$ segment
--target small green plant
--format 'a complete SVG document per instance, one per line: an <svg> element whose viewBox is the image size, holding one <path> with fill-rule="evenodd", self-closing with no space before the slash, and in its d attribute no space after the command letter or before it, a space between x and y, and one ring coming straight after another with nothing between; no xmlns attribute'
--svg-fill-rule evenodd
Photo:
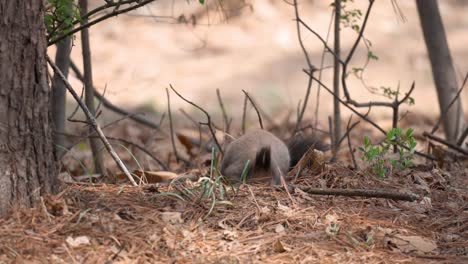
<svg viewBox="0 0 468 264"><path fill-rule="evenodd" d="M221 175L217 167L218 161L215 148L212 148L212 156L210 169L207 175L200 177L195 186L188 186L181 184L177 181L172 181L171 186L177 191L173 192L166 192L154 195L157 197L170 197L175 198L183 202L199 205L201 205L200 208L205 208L204 204L208 204L208 210L203 217L204 220L211 215L216 205L234 205L229 201L228 186L224 183L229 180ZM231 185L231 189L234 193L234 190Z"/></svg>
<svg viewBox="0 0 468 264"><path fill-rule="evenodd" d="M363 153L362 160L371 164L371 168L373 172L380 177L385 177L389 171L395 168L398 169L404 169L410 167L413 163L415 148L417 144L413 136L413 128L408 128L405 133L401 128L392 128L386 135L386 139L381 144L376 146L372 145L370 140L366 135L364 138L364 146L359 148ZM397 149L397 155L393 158L388 158L386 155L391 148Z"/></svg>

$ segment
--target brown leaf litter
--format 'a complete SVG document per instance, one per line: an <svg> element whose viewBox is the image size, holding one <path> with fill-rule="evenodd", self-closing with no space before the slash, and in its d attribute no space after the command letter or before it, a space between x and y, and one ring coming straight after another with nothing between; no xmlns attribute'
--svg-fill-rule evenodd
<svg viewBox="0 0 468 264"><path fill-rule="evenodd" d="M164 193L176 191L165 186L154 189L109 185L68 184L62 193L47 197L36 208L16 210L10 218L0 220L0 262L67 263L424 263L430 262L463 263L468 262L468 217L467 210L468 194L465 187L451 187L449 176L435 169L402 175L382 181L334 164L326 168L316 176L299 180L302 185L347 188L371 188L392 187L417 193L422 198L414 202L406 202L378 199L323 196L311 196L299 190L291 191L291 196L267 186L255 185L242 185L236 196L231 192L229 197L230 203L217 203L209 215L211 202L192 203Z"/></svg>

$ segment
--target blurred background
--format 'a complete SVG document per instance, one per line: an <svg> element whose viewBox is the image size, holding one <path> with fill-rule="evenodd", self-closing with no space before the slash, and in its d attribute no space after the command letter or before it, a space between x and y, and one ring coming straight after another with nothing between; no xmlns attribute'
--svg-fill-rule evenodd
<svg viewBox="0 0 468 264"><path fill-rule="evenodd" d="M206 109L217 119L221 116L215 89L220 90L229 115L234 117L234 127L240 126L244 96L241 89L250 93L264 111L273 116L285 109L295 111L299 100L305 96L308 78L302 71L307 65L297 37L293 6L286 0L225 1L222 6L216 1L207 1L203 6L197 1L161 1L100 23L90 29L94 82L100 92L107 86L105 96L114 103L124 108L145 110L153 113L157 117L167 110L166 88L171 84L183 95ZM370 87L390 87L395 90L399 84L403 93L409 89L413 80L417 84L414 93L415 105L408 108L410 112L435 118L439 111L431 70L414 1L398 1L399 11L390 0L376 1L364 36L372 42L372 52L379 58L370 62L364 74L365 83ZM468 70L468 1L439 1L441 13L460 84L461 80ZM298 1L301 19L326 39L332 12L329 1ZM303 28L303 39L314 65L319 68L324 45L312 34ZM348 82L352 97L361 102L383 97L370 93L358 79L350 75ZM320 93L319 119L323 124L332 110L332 98L323 88ZM351 28L344 28L342 38L342 52L346 56L357 35ZM325 54L323 82L332 88L332 55ZM362 67L367 57L367 50L361 42L350 67ZM312 118L317 104L317 84L314 83L306 114L307 118ZM171 101L174 113L179 107L198 115L198 111L172 94ZM77 33L72 58L78 65L82 65L80 37ZM391 119L391 110L374 108L371 115ZM359 9L364 13L369 1L357 1L348 5L350 9ZM81 90L81 83L71 74L70 78L76 90ZM468 97L468 91L466 88L461 95L466 112ZM90 9L103 3L90 0ZM331 31L329 42L332 47L333 40ZM350 113L344 111L344 118ZM256 114L250 110L251 117Z"/></svg>

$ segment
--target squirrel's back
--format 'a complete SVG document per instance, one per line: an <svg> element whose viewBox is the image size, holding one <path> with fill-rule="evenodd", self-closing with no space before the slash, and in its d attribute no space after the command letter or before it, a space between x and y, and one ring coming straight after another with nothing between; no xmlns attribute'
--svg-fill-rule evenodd
<svg viewBox="0 0 468 264"><path fill-rule="evenodd" d="M248 160L250 160L250 164L247 178L254 178L266 175L270 177L272 184L281 184L281 177L285 177L288 171L290 163L290 155L287 147L285 143L268 131L257 129L248 132L230 143L225 151L221 166L221 173L232 180L239 181L244 168Z"/></svg>

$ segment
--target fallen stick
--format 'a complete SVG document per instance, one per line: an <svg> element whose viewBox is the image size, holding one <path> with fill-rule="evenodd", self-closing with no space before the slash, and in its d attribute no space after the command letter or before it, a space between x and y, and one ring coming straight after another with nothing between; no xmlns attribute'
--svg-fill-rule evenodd
<svg viewBox="0 0 468 264"><path fill-rule="evenodd" d="M356 189L334 189L314 188L298 185L289 185L290 192L297 188L309 194L318 195L329 195L338 196L357 197L378 198L382 198L395 200L414 201L419 197L415 194L411 194L399 193L398 191L380 190Z"/></svg>

